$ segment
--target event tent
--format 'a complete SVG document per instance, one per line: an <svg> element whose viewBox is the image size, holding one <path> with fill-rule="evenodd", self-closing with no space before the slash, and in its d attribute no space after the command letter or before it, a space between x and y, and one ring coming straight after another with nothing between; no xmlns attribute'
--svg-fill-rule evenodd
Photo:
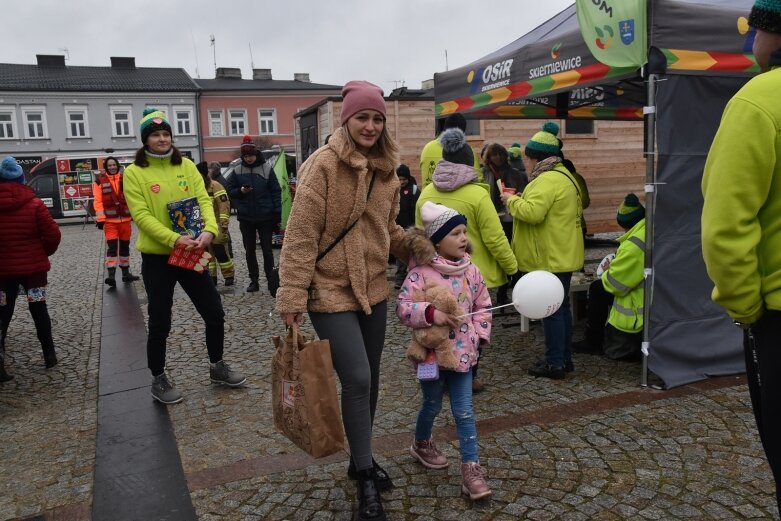
<svg viewBox="0 0 781 521"><path fill-rule="evenodd" d="M726 102L759 69L751 53L753 34L746 20L752 0L649 0L647 10L648 63L643 67L612 67L596 61L582 37L574 4L514 42L466 66L435 75L436 113L440 118L459 111L469 118L573 118L645 120L651 135L646 150L649 167L646 188L648 214L647 263L647 294L646 349L648 367L663 379L668 388L712 376L744 372L741 334L723 310L710 299L713 286L706 273L700 246L701 180L705 160ZM621 45L618 34L606 44Z"/></svg>

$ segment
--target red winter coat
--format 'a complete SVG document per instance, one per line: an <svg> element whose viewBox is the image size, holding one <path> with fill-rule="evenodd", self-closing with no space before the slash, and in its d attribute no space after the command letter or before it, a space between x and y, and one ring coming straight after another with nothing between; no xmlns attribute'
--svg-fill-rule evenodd
<svg viewBox="0 0 781 521"><path fill-rule="evenodd" d="M42 201L36 197L32 189L24 185L15 182L1 181L0 186L0 259L0 278L19 277L48 272L51 266L48 257L56 251L61 239L60 230Z"/></svg>

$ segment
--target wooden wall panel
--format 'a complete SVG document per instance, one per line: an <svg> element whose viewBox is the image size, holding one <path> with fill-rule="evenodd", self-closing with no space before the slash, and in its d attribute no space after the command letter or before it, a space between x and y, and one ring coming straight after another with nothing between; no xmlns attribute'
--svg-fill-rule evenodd
<svg viewBox="0 0 781 521"><path fill-rule="evenodd" d="M592 204L585 212L589 233L620 231L615 219L617 207L628 192L635 192L643 202L644 194L645 161L643 155L643 122L605 121L594 121L594 135L566 135L563 120L554 120L561 128L560 136L565 142L564 152L587 181ZM419 163L420 152L425 144L435 137L434 103L430 100L392 100L387 102L387 126L399 146L400 161L409 166L413 176L420 180ZM525 144L532 135L541 129L545 120L483 120L481 124L481 135L468 137L469 144L479 153L485 142L498 142L508 147L514 142ZM339 118L341 107L341 101L330 101L319 108L320 144L324 142L325 137L340 125Z"/></svg>

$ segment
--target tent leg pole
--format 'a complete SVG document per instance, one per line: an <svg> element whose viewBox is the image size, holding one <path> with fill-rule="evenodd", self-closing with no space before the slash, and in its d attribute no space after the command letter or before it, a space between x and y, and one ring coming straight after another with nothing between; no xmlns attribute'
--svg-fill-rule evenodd
<svg viewBox="0 0 781 521"><path fill-rule="evenodd" d="M655 207L655 162L656 90L657 74L649 74L647 85L647 105L644 110L646 121L645 151L646 167L645 185L646 219L646 244L644 276L645 280L643 321L642 363L640 387L648 387L648 357L650 345L650 318L654 283L653 260L653 247Z"/></svg>

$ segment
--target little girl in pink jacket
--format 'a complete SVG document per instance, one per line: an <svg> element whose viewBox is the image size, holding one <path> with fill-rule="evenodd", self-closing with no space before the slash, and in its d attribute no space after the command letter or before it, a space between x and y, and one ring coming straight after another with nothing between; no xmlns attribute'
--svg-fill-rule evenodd
<svg viewBox="0 0 781 521"><path fill-rule="evenodd" d="M462 492L474 500L489 496L491 491L486 482L479 464L475 416L472 405L472 367L478 360L478 346L489 344L492 322L490 297L479 269L470 261L466 233L466 218L455 210L426 201L420 211L425 230L412 236L410 243L413 259L397 300L397 315L403 324L414 329L437 325L450 327L453 353L459 362L456 370L440 370L438 380L420 382L423 399L416 426L415 439L409 451L424 467L435 469L447 468L447 459L437 448L431 437L434 420L441 409L443 396L446 384L450 395L451 408L458 432L461 456ZM448 288L453 294L460 308L460 315L446 314L427 302L413 301L413 294L432 282Z"/></svg>

